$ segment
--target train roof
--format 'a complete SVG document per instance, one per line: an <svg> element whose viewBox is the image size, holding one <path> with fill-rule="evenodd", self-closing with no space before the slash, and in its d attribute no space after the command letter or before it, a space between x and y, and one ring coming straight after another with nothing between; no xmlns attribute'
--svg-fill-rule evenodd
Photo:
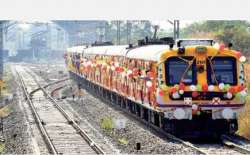
<svg viewBox="0 0 250 155"><path fill-rule="evenodd" d="M92 54L107 55L120 56L124 56L126 53L128 45L120 45L116 46L96 46L90 47L84 50L84 53L87 54Z"/></svg>
<svg viewBox="0 0 250 155"><path fill-rule="evenodd" d="M128 49L128 45L119 45L121 46L116 46L115 48L115 46L108 48L105 54L106 55L122 56L125 56L128 50L127 47Z"/></svg>
<svg viewBox="0 0 250 155"><path fill-rule="evenodd" d="M165 51L169 49L169 45L145 45L147 46L143 46L132 49L127 52L126 57L131 58L147 60L154 61L158 61L161 54Z"/></svg>
<svg viewBox="0 0 250 155"><path fill-rule="evenodd" d="M81 53L85 50L83 49L86 49L86 46L72 46L74 47L67 48L67 52L72 53Z"/></svg>
<svg viewBox="0 0 250 155"><path fill-rule="evenodd" d="M120 56L124 56L130 58L146 60L153 61L157 61L159 60L159 56L165 51L169 49L169 45L148 45L131 48L128 48L128 45L119 45L117 46L95 46L86 48L80 47L75 47L69 48L69 52L75 51L77 53L91 54L98 55L105 55Z"/></svg>

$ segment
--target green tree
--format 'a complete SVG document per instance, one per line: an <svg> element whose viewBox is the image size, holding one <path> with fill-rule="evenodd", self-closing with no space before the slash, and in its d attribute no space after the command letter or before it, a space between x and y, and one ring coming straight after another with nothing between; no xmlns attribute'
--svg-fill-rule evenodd
<svg viewBox="0 0 250 155"><path fill-rule="evenodd" d="M249 32L250 23L246 21L235 21L237 20L231 21L226 21L222 20L222 21L217 20L215 21L210 21L196 22L181 30L181 36L186 38L193 37L201 37L205 38L209 37L218 41L222 43L227 44L230 42L234 44L234 49L239 50L246 54L250 54L250 30Z"/></svg>

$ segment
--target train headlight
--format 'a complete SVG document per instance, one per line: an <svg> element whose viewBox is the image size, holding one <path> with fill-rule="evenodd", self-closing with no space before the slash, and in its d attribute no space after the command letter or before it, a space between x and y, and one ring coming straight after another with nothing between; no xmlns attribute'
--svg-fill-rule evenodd
<svg viewBox="0 0 250 155"><path fill-rule="evenodd" d="M174 114L173 114L176 119L181 120L179 119L184 119L185 117L185 111L181 108L177 108L174 112Z"/></svg>
<svg viewBox="0 0 250 155"><path fill-rule="evenodd" d="M226 119L232 119L233 117L234 112L233 111L231 108L224 108L226 109L222 110L222 117Z"/></svg>

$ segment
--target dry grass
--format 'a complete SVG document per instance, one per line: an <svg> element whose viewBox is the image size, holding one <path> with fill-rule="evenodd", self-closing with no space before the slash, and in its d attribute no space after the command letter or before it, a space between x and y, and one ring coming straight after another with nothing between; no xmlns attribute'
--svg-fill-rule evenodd
<svg viewBox="0 0 250 155"><path fill-rule="evenodd" d="M2 85L0 97L0 103L5 98L11 95L11 89L9 84L11 80L13 80L12 74L11 74L9 66L4 66L7 68L4 71L4 77L3 75L4 84ZM4 105L1 103L0 114L0 117L1 119L5 118L10 115L11 111L11 107L10 109L9 105ZM6 146L5 142L1 142L0 145L0 154L2 154L5 150L5 144Z"/></svg>
<svg viewBox="0 0 250 155"><path fill-rule="evenodd" d="M5 106L0 109L0 118L4 118L8 116L10 113L10 109L8 105Z"/></svg>
<svg viewBox="0 0 250 155"><path fill-rule="evenodd" d="M250 86L250 73L249 75L250 71L250 63L249 61L245 66L245 70L247 78L247 82ZM250 61L250 57L247 59Z"/></svg>
<svg viewBox="0 0 250 155"><path fill-rule="evenodd" d="M245 107L242 113L240 114L239 119L239 127L238 134L246 138L250 139L250 93L247 97L247 102Z"/></svg>
<svg viewBox="0 0 250 155"><path fill-rule="evenodd" d="M240 114L239 119L239 129L238 134L248 139L250 139L250 91L249 92L249 93L246 99L247 101L244 109L242 113ZM247 69L246 73L249 74L250 72L250 64L247 64L246 67L246 71ZM248 74L248 79L247 81L249 85L250 83L250 77ZM250 88L249 86L249 89L247 90L250 90ZM250 58L248 59L249 61L250 59Z"/></svg>
<svg viewBox="0 0 250 155"><path fill-rule="evenodd" d="M9 83L12 79L13 80L12 74L10 70L10 67L8 66L4 66L6 67L4 71L3 80L4 82L2 86L1 93L1 97L6 97L10 95L11 94L10 89Z"/></svg>

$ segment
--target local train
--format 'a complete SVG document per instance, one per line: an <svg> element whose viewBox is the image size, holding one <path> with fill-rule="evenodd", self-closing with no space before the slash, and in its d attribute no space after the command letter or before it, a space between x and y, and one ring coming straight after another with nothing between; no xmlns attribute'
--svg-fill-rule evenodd
<svg viewBox="0 0 250 155"><path fill-rule="evenodd" d="M128 111L151 124L164 130L169 133L182 137L191 137L218 136L222 134L229 134L234 133L238 130L237 118L244 106L247 93L246 75L244 71L244 64L247 60L240 52L232 49L232 43L227 46L223 44L219 44L209 39L184 39L175 41L171 38L164 38L156 40L147 39L140 40L136 46L128 45L94 44L90 46L77 46L68 48L64 56L67 67L72 78L76 80L79 86L90 90Z"/></svg>

